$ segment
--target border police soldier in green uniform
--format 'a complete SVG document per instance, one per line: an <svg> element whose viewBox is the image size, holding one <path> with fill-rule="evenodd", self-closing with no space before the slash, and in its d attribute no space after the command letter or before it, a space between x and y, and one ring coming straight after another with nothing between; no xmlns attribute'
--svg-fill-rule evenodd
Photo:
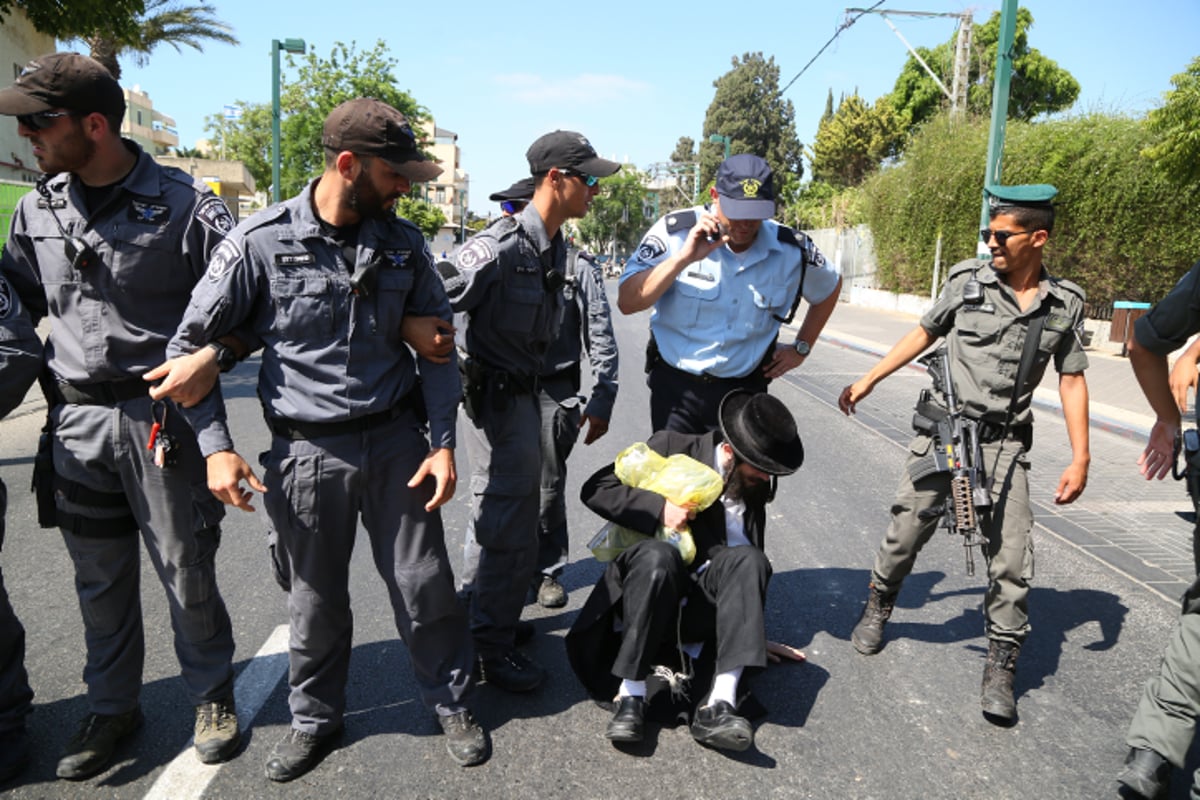
<svg viewBox="0 0 1200 800"><path fill-rule="evenodd" d="M1131 749L1117 781L1138 795L1149 798L1160 796L1167 788L1171 766L1182 767L1193 740L1197 715L1200 711L1200 661L1195 656L1200 650L1200 578L1184 593L1181 618L1166 647L1158 673L1147 681L1125 740ZM1181 413L1168 381L1167 354L1182 347L1192 335L1200 331L1200 261L1179 282L1170 293L1135 324L1134 334L1127 343L1130 362L1146 397L1157 416L1146 447L1139 461L1142 473L1148 479L1165 477L1176 461L1175 443L1181 428ZM1196 773L1191 792L1192 798L1200 798L1200 773Z"/></svg>
<svg viewBox="0 0 1200 800"><path fill-rule="evenodd" d="M53 322L46 346L49 393L55 515L74 565L76 588L85 628L88 711L57 767L59 778L82 779L104 770L120 742L142 725L139 697L145 648L140 601L140 533L169 600L175 648L188 696L195 709L195 745L202 762L221 762L236 753L240 738L233 702L233 638L230 619L216 583L215 566L223 508L206 487L204 463L191 428L167 403L152 403L142 374L158 363L210 256L234 224L227 208L202 182L177 169L162 167L118 130L126 107L119 83L94 59L62 52L30 61L12 86L0 92L0 114L17 117L18 133L31 142L44 179L18 203L0 266L35 321L48 316Z"/></svg>
<svg viewBox="0 0 1200 800"><path fill-rule="evenodd" d="M1089 464L1087 360L1077 333L1082 326L1084 294L1074 283L1052 277L1043 266L1043 251L1054 225L1053 186L989 187L990 225L980 233L992 256L991 263L968 259L952 268L942 294L917 327L898 342L870 372L842 391L838 405L849 416L875 385L944 337L949 356L949 370L964 414L976 424L982 446L983 467L992 505L978 509L989 579L984 605L989 646L981 695L983 711L993 721L1009 722L1017 716L1012 686L1019 649L1029 633L1027 596L1033 573L1032 517L1027 476L1032 435L1031 397L1051 359L1060 375L1059 390L1073 458L1058 481L1055 503L1072 503L1085 489ZM921 550L939 523L935 509L946 505L950 488L950 473L930 468L932 437L921 434L914 439L892 510L892 522L876 557L867 605L850 638L860 654L875 654L883 645L883 627L894 607L895 598ZM1028 332L1037 332L1023 385L1016 385Z"/></svg>
<svg viewBox="0 0 1200 800"><path fill-rule="evenodd" d="M558 333L567 253L561 226L567 219L584 217L599 190L598 179L615 173L621 165L599 157L587 139L576 132L556 131L536 139L526 153L535 185L532 202L517 214L505 217L473 237L457 256L456 264L439 264L450 301L459 318L458 346L465 355L465 436L471 463L472 512L464 560L477 558L478 566L469 592L471 627L484 681L507 691L530 691L542 683L544 670L515 648L516 628L536 566L541 462L538 380L549 345Z"/></svg>

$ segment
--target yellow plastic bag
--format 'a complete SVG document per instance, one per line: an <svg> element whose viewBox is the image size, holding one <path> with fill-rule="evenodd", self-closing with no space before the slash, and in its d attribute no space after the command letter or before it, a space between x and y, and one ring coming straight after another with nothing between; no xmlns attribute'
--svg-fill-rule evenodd
<svg viewBox="0 0 1200 800"><path fill-rule="evenodd" d="M616 476L624 485L656 492L676 505L702 511L712 504L720 495L723 489L723 482L719 474L710 467L688 456L681 454L664 457L652 450L644 443L639 442L628 447L617 456L614 466ZM599 561L609 561L622 551L647 536L621 527L609 522L597 534L588 545ZM689 530L677 531L660 526L654 537L673 545L679 550L685 564L690 564L697 554L694 540Z"/></svg>

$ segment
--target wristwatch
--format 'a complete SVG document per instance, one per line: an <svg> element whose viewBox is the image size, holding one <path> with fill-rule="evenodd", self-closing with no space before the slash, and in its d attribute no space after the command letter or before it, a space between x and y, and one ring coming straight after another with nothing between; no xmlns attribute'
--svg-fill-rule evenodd
<svg viewBox="0 0 1200 800"><path fill-rule="evenodd" d="M811 347L809 343L803 340L798 339L794 341L793 346L795 350L800 356L805 357L809 355L811 351Z"/></svg>
<svg viewBox="0 0 1200 800"><path fill-rule="evenodd" d="M208 342L207 347L211 348L216 354L216 362L221 373L229 372L238 362L238 358L236 352L230 347L218 341Z"/></svg>

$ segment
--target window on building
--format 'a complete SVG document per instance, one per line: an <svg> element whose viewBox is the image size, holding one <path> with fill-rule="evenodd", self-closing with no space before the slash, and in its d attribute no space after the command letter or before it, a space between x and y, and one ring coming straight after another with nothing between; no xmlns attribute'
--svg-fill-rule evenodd
<svg viewBox="0 0 1200 800"><path fill-rule="evenodd" d="M438 204L445 204L446 200L446 192L444 187L438 187L435 192L435 202Z"/></svg>
<svg viewBox="0 0 1200 800"><path fill-rule="evenodd" d="M141 110L137 110L137 125L141 126L143 125L142 112Z"/></svg>

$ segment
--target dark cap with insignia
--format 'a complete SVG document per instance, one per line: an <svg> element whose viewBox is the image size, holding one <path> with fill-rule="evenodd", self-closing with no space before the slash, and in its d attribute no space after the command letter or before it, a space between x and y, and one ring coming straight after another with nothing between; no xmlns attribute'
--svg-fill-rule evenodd
<svg viewBox="0 0 1200 800"><path fill-rule="evenodd" d="M74 53L62 52L39 57L26 64L13 84L0 91L0 115L17 116L44 112L60 109L82 113L123 114L126 106L122 88L105 67L92 58Z"/></svg>
<svg viewBox="0 0 1200 800"><path fill-rule="evenodd" d="M1054 199L1058 192L1057 188L1048 184L1019 185L1015 186L1002 186L993 184L985 188L990 209L994 211L1007 207L1052 208Z"/></svg>
<svg viewBox="0 0 1200 800"><path fill-rule="evenodd" d="M534 192L534 181L532 177L528 177L517 181L506 189L494 193L489 196L489 200L495 202L501 202L517 200L530 200Z"/></svg>
<svg viewBox="0 0 1200 800"><path fill-rule="evenodd" d="M359 156L379 158L398 174L412 181L418 182L431 180L443 172L442 168L428 159L418 148L413 130L402 113L384 102L371 98L358 98L344 102L334 108L327 117L323 127L322 143L324 147L340 152L347 151Z"/></svg>
<svg viewBox="0 0 1200 800"><path fill-rule="evenodd" d="M583 135L575 132L558 130L544 135L536 140L529 148L526 153L532 175L544 174L553 168L570 169L592 176L605 177L615 174L620 168L619 163L599 157L593 147Z"/></svg>
<svg viewBox="0 0 1200 800"><path fill-rule="evenodd" d="M774 217L776 208L772 169L764 159L750 154L738 154L725 159L718 168L715 187L719 200L720 211L730 220L765 220Z"/></svg>

